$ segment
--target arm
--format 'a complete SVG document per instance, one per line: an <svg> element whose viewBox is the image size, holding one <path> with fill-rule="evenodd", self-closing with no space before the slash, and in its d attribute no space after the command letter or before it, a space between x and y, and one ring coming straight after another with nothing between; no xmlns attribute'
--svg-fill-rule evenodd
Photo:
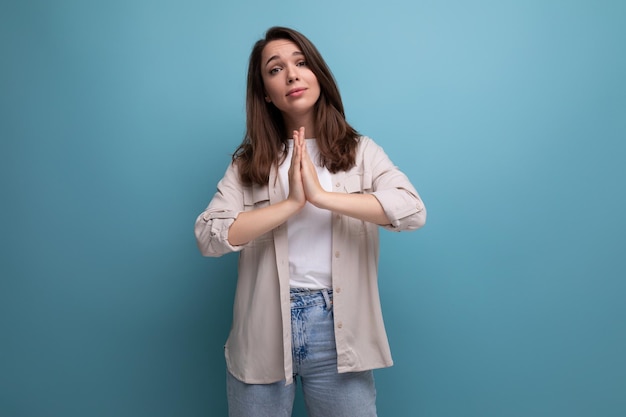
<svg viewBox="0 0 626 417"><path fill-rule="evenodd" d="M283 223L290 217L301 209L302 205L289 199L286 199L276 204L250 211L240 213L230 227L228 233L228 239L231 244L236 246L243 245L272 230Z"/></svg>
<svg viewBox="0 0 626 417"><path fill-rule="evenodd" d="M306 145L304 143L304 130L302 127L299 131L294 131L294 139L295 147L300 149L302 156L302 179L305 192L308 201L317 207L323 209L380 225L389 224L390 222L377 198L370 194L349 194L333 192L328 192L322 188L317 175L315 167L307 151Z"/></svg>
<svg viewBox="0 0 626 417"><path fill-rule="evenodd" d="M381 225L389 225L390 221L377 198L371 194L349 194L325 191L321 186L314 185L309 185L307 197L309 202L319 208L324 209L361 220ZM310 182L317 182L319 185L319 181L315 172L315 167L311 173L306 174Z"/></svg>
<svg viewBox="0 0 626 417"><path fill-rule="evenodd" d="M299 211L306 204L306 199L302 185L302 180L300 167L302 155L300 148L295 147L293 153L289 170L289 194L287 199L273 205L250 211L240 213L229 229L228 239L232 245L242 245L251 241L282 224L290 217Z"/></svg>
<svg viewBox="0 0 626 417"><path fill-rule="evenodd" d="M228 231L230 226L234 221L238 214L244 210L244 204L243 189L239 179L237 167L231 163L222 178L217 185L217 190L206 209L196 219L194 230L198 247L203 256L217 257L229 252L238 251L242 247L236 247L230 244L228 240Z"/></svg>
<svg viewBox="0 0 626 417"><path fill-rule="evenodd" d="M298 142L302 144L302 175L307 200L318 207L365 221L371 222L393 230L412 230L423 226L425 222L426 212L421 199L405 175L394 166L382 149L370 140L365 144L364 155L367 165L364 169L369 171L373 179L373 187L369 194L350 194L330 192L325 191L319 183L314 166L307 152L304 143L304 133L301 128L300 132L294 132L294 138L297 134L302 140Z"/></svg>
<svg viewBox="0 0 626 417"><path fill-rule="evenodd" d="M418 193L406 175L395 166L381 147L368 138L361 138L363 145L363 156L365 160L369 161L367 169L371 171L372 185L372 194L378 199L390 222L383 227L392 231L413 230L423 227L426 220L426 208Z"/></svg>
<svg viewBox="0 0 626 417"><path fill-rule="evenodd" d="M289 172L289 186L290 190L287 199L276 204L248 211L244 209L243 184L242 186L236 164L231 164L222 179L218 184L218 189L207 209L196 219L195 230L196 238L199 249L204 256L220 256L226 253L241 250L245 244L272 230L283 223L305 205L306 201L303 187L300 167L302 154L299 149L294 149Z"/></svg>
<svg viewBox="0 0 626 417"><path fill-rule="evenodd" d="M385 225L391 223L384 212L380 203L372 194L345 194L325 191L317 197L311 203L320 208L329 210L344 215L380 225Z"/></svg>

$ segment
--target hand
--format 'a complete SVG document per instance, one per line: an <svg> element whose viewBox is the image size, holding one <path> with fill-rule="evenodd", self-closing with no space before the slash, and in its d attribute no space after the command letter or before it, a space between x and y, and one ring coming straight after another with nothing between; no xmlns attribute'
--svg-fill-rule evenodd
<svg viewBox="0 0 626 417"><path fill-rule="evenodd" d="M306 202L306 196L304 190L301 171L302 149L300 142L299 132L295 131L294 132L293 140L294 139L293 149L290 167L288 171L289 185L289 194L287 199L296 203L299 207L303 207ZM303 133L303 128L300 129Z"/></svg>
<svg viewBox="0 0 626 417"><path fill-rule="evenodd" d="M294 144L297 141L300 147L301 161L301 173L304 192L306 200L317 206L320 200L326 192L325 191L320 184L316 168L308 153L305 138L305 130L302 126L299 131L294 131Z"/></svg>

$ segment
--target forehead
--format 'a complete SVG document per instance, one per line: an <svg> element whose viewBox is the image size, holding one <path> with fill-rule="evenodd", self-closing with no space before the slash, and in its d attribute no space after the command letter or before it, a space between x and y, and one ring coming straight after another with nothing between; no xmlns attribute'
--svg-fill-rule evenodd
<svg viewBox="0 0 626 417"><path fill-rule="evenodd" d="M285 57L294 55L294 53L301 52L299 47L293 42L289 40L283 39L274 40L267 43L262 52L262 63L265 64L270 58L275 57Z"/></svg>

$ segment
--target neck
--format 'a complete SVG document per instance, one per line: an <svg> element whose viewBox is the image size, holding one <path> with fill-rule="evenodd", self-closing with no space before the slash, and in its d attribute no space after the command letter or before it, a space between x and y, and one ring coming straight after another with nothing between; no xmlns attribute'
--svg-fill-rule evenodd
<svg viewBox="0 0 626 417"><path fill-rule="evenodd" d="M313 119L313 117L292 118L285 115L283 115L285 123L285 131L290 139L294 130L299 130L301 126L305 128L305 137L310 138L316 137L317 133Z"/></svg>

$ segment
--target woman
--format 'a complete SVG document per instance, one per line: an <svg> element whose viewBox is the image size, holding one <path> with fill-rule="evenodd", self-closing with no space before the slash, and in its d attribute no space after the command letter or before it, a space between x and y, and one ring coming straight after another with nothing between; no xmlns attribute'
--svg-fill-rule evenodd
<svg viewBox="0 0 626 417"><path fill-rule="evenodd" d="M247 95L247 132L208 207L196 220L195 233L200 250L204 256L220 256L229 252L240 252L239 273L235 298L233 324L225 348L229 410L230 416L291 416L296 382L301 382L308 412L311 417L348 416L368 417L376 415L373 369L391 366L392 362L382 317L377 282L378 226L398 231L417 229L425 224L426 211L420 197L405 175L394 166L382 149L370 139L360 135L346 122L342 101L332 74L314 45L303 35L289 28L273 27L254 46L249 61Z"/></svg>

